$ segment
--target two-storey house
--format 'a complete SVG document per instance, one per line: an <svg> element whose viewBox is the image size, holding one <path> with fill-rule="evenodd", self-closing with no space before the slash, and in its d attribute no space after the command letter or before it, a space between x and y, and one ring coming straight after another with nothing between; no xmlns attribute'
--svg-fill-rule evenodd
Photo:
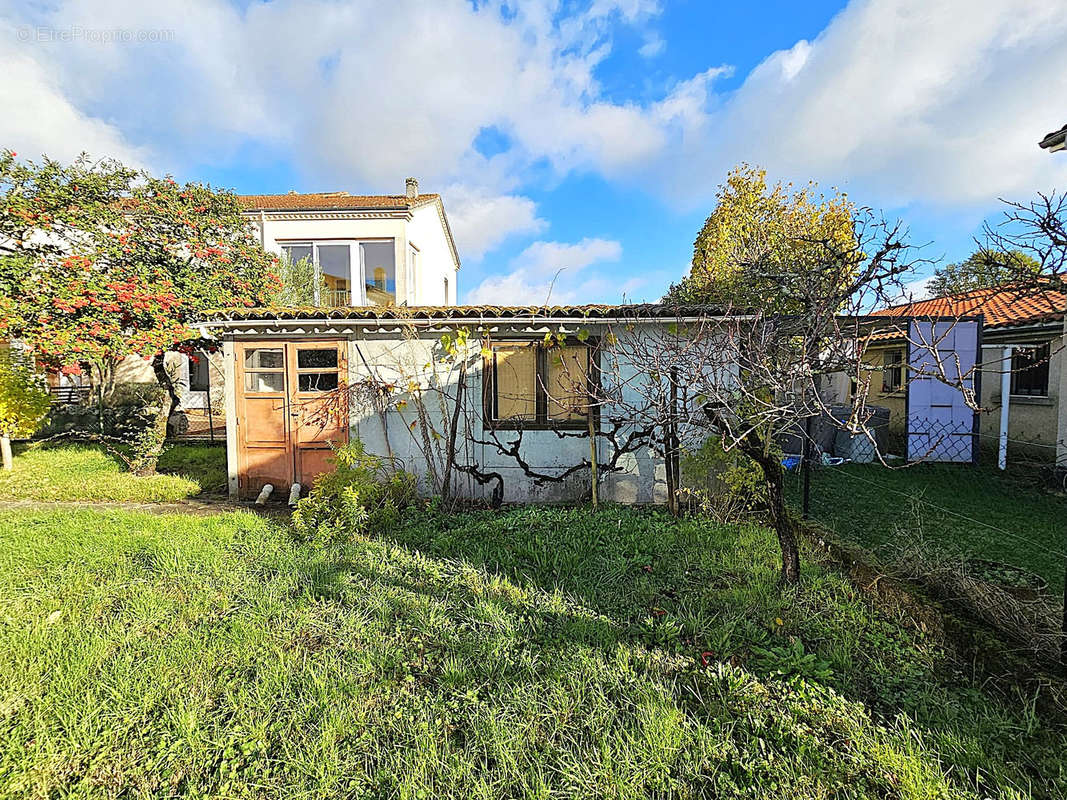
<svg viewBox="0 0 1067 800"><path fill-rule="evenodd" d="M353 195L343 191L239 196L239 201L264 248L296 261L307 259L321 277L316 304L324 307L397 306L451 306L457 303L457 277L460 261L440 194L420 194L417 179L407 178L403 195ZM168 352L165 363L176 384L186 422L194 432L208 433L211 409L220 428L224 385L221 353L185 355ZM117 379L124 382L155 382L152 370L142 358L130 357L118 370Z"/></svg>

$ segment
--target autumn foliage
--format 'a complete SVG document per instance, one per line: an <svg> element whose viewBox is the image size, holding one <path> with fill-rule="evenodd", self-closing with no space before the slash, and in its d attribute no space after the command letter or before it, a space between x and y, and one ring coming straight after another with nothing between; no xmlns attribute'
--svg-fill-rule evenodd
<svg viewBox="0 0 1067 800"><path fill-rule="evenodd" d="M263 251L233 194L196 183L179 184L169 177L157 178L110 161L93 162L84 156L68 166L47 159L39 164L17 161L14 152L2 151L0 161L0 337L26 341L43 367L71 372L90 368L103 380L121 360L132 353L150 359L198 337L193 324L210 308L263 305L278 286L273 273L275 257Z"/></svg>

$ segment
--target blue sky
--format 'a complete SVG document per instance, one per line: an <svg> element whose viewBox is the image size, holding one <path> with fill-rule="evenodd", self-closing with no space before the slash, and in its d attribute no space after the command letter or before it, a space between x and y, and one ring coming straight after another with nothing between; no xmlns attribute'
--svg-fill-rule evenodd
<svg viewBox="0 0 1067 800"><path fill-rule="evenodd" d="M654 300L687 270L694 236L713 206L715 189L731 166L742 159L768 168L770 178L842 188L855 201L905 221L926 259L964 258L984 218L995 218L999 198L1028 199L1037 191L1067 188L1067 159L1037 150L1040 135L1067 122L1067 18L1051 3L1028 0L893 0L724 3L689 0L603 0L304 2L69 0L23 3L0 0L1 143L27 156L71 157L81 150L245 192L346 190L355 193L400 193L406 175L418 176L423 190L443 193L463 259L460 300L526 303Z"/></svg>

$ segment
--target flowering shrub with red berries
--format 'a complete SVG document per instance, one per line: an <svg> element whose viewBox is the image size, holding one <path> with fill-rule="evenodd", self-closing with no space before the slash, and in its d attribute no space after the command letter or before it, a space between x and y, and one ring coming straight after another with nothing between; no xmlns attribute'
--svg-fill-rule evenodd
<svg viewBox="0 0 1067 800"><path fill-rule="evenodd" d="M47 368L75 372L90 366L104 374L131 353L150 359L165 351L179 349L199 336L190 326L210 309L265 305L279 287L274 268L276 257L263 251L234 194L197 183L179 184L169 177L156 178L109 161L91 162L84 156L72 164L20 162L10 150L0 152L0 337L20 339L30 345L38 361Z"/></svg>

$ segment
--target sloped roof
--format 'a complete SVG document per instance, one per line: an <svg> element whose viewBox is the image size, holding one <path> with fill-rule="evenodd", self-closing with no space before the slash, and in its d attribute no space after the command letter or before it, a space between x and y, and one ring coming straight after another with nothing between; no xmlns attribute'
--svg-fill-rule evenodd
<svg viewBox="0 0 1067 800"><path fill-rule="evenodd" d="M1062 126L1064 127L1049 133L1039 142L1039 146L1044 149L1056 147L1062 147L1067 139L1067 125Z"/></svg>
<svg viewBox="0 0 1067 800"><path fill-rule="evenodd" d="M703 305L679 306L649 303L616 305L599 304L542 306L468 305L446 306L371 306L326 308L322 307L269 307L217 310L206 315L208 322L271 320L365 320L370 321L393 320L401 321L448 320L571 319L640 319L644 318L673 319L715 315L722 312L719 308Z"/></svg>
<svg viewBox="0 0 1067 800"><path fill-rule="evenodd" d="M353 195L343 191L308 193L291 192L283 194L238 195L238 201L247 211L290 211L313 210L408 209L436 202L441 196L435 193L420 193L416 198L410 198L405 195Z"/></svg>
<svg viewBox="0 0 1067 800"><path fill-rule="evenodd" d="M1004 287L981 289L895 306L873 312L871 316L896 317L951 317L983 315L985 329L1063 320L1067 294L1057 289L1044 289L1028 286L1024 287Z"/></svg>

